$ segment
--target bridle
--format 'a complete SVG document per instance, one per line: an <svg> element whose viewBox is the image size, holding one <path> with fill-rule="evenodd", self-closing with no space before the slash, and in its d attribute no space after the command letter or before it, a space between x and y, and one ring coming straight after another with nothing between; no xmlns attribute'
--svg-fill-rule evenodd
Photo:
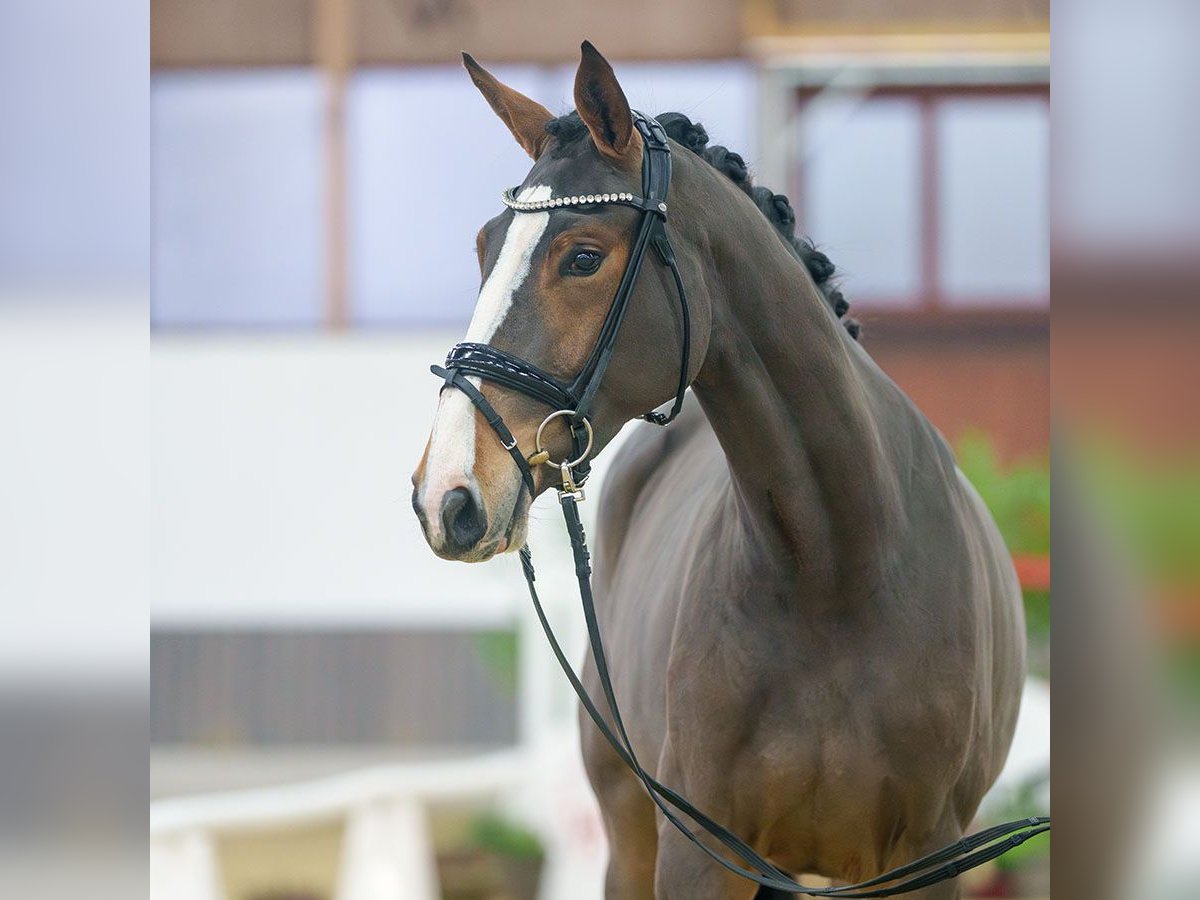
<svg viewBox="0 0 1200 900"><path fill-rule="evenodd" d="M649 246L672 274L680 304L683 328L680 375L674 402L668 413L648 412L642 418L665 427L679 414L689 382L690 348L690 313L685 290L666 231L667 195L671 179L671 150L666 133L656 120L634 111L632 121L643 142L642 196L618 192L524 201L516 199L515 188L504 192L503 203L517 214L569 207L587 211L607 205L624 205L639 210L630 257L591 354L574 380L567 384L521 358L483 343L465 342L452 347L443 366L430 367L448 386L462 391L479 410L515 462L532 499L536 492L531 466L545 463L560 471L559 497L572 549L589 641L602 691L613 726L609 725L567 658L547 618L536 589L531 551L526 545L519 550L523 571L538 619L560 665L591 720L626 765L637 776L664 817L707 856L726 869L758 884L788 893L845 898L885 897L928 887L989 861L1050 828L1049 817L1030 817L984 829L924 857L857 884L826 888L803 886L677 792L656 780L640 763L628 735L613 690L591 588L590 556L578 508L588 474L593 435L588 415L608 367L639 274ZM526 457L506 423L468 376L480 377L536 400L553 410L537 428L534 453ZM542 446L543 432L552 421L563 418L571 432L571 456L556 462ZM740 861L733 862L704 843L680 818L680 813L692 820Z"/></svg>
<svg viewBox="0 0 1200 900"><path fill-rule="evenodd" d="M531 466L542 463L559 469L564 490L582 495L581 490L590 472L589 457L593 439L589 413L609 365L648 247L653 247L658 258L673 274L682 316L681 366L675 399L669 413L647 412L642 418L659 425L669 424L680 412L688 384L690 357L690 313L685 290L666 231L667 195L671 179L671 158L668 137L659 122L635 111L633 123L643 141L642 196L621 192L607 192L533 201L517 200L515 188L505 191L501 200L516 214L547 211L567 207L590 211L604 206L623 205L640 211L629 259L594 346L578 375L567 384L527 361L486 344L467 342L456 344L448 354L444 366L432 366L430 371L444 379L445 385L461 389L479 409L517 465L532 498L535 492ZM527 457L520 451L512 434L494 408L466 377L472 374L528 396L554 410L539 426L534 453ZM562 417L570 430L572 446L570 457L555 463L540 442L547 424Z"/></svg>

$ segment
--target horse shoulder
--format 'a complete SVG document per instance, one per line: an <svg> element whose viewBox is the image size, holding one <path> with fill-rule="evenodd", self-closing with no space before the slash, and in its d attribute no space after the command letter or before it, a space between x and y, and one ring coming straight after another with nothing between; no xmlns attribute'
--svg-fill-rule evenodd
<svg viewBox="0 0 1200 900"><path fill-rule="evenodd" d="M597 579L602 582L614 569L642 495L667 463L698 430L709 426L693 397L689 396L680 415L670 428L665 428L645 422L637 423L629 436L617 450L607 471L600 494L597 515L597 535L595 553Z"/></svg>

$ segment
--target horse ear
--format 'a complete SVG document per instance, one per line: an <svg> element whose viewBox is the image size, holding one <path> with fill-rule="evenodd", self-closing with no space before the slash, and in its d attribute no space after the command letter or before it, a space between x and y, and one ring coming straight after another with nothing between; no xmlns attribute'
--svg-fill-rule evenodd
<svg viewBox="0 0 1200 900"><path fill-rule="evenodd" d="M602 154L613 159L624 160L637 152L639 146L635 143L631 108L610 64L588 40L581 44L582 58L576 76L574 92L577 111L589 130L595 144Z"/></svg>
<svg viewBox="0 0 1200 900"><path fill-rule="evenodd" d="M464 65L474 83L492 108L509 129L518 142L535 161L544 149L550 137L544 127L554 117L545 107L530 98L500 82L465 51L462 55Z"/></svg>

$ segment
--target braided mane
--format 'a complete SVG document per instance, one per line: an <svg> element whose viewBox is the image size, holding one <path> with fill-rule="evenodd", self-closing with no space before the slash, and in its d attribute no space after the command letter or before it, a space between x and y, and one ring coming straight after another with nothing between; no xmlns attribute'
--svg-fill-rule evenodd
<svg viewBox="0 0 1200 900"><path fill-rule="evenodd" d="M753 184L748 167L740 155L721 145L708 146L708 134L701 124L678 112L666 112L655 117L672 139L702 158L727 177L749 196L772 225L783 242L805 266L830 308L855 340L861 339L861 323L847 315L850 305L834 281L836 267L826 254L817 249L810 239L796 236L796 218L787 196ZM575 111L547 122L546 130L558 140L560 146L571 143L587 134L586 127Z"/></svg>

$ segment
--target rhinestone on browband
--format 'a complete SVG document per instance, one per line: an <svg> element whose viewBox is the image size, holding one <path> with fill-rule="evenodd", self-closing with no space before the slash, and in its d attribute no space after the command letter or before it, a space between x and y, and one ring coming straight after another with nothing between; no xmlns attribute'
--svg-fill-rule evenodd
<svg viewBox="0 0 1200 900"><path fill-rule="evenodd" d="M516 211L543 211L548 209L581 205L603 203L625 203L632 202L637 198L631 193L613 193L593 194L525 201L515 199L512 188L503 192L502 201L508 207Z"/></svg>

